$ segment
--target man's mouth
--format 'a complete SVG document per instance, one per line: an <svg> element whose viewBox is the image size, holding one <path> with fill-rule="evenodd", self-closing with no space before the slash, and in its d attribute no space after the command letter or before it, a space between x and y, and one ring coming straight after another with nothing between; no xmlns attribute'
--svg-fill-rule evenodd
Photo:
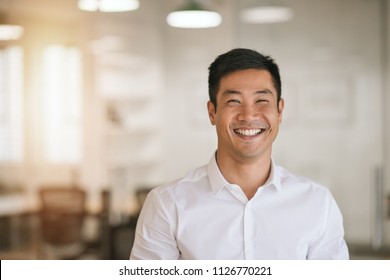
<svg viewBox="0 0 390 280"><path fill-rule="evenodd" d="M245 136L255 136L260 134L266 130L264 129L234 129L234 132L237 134Z"/></svg>

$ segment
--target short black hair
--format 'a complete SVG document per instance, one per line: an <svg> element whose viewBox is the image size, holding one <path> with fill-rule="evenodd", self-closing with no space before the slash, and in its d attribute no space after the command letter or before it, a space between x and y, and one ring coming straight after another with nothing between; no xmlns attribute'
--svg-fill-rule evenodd
<svg viewBox="0 0 390 280"><path fill-rule="evenodd" d="M271 75L277 94L277 101L281 100L281 80L278 65L274 61L274 59L269 56L264 55L254 50L243 48L236 48L218 56L211 64L208 69L209 69L208 85L210 101L214 104L216 110L216 96L219 89L220 81L223 77L235 71L249 69L267 70Z"/></svg>

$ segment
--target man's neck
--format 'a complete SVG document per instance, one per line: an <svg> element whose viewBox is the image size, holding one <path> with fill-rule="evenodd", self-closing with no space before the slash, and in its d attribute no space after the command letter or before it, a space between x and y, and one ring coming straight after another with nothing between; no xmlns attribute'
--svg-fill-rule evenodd
<svg viewBox="0 0 390 280"><path fill-rule="evenodd" d="M249 200L254 196L258 189L260 187L265 184L269 177L271 168L271 159L270 155L265 156L255 159L235 159L229 156L222 153L217 152L216 156L216 160L219 168L222 174L227 181L231 184L235 184L241 187L241 188Z"/></svg>

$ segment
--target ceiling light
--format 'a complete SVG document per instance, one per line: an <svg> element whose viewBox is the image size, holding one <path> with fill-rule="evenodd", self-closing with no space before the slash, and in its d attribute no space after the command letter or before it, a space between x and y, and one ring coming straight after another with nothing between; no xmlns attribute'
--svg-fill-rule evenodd
<svg viewBox="0 0 390 280"><path fill-rule="evenodd" d="M78 5L79 9L86 11L95 12L95 11L108 12L119 12L130 11L135 10L139 8L139 1L137 0L79 0Z"/></svg>
<svg viewBox="0 0 390 280"><path fill-rule="evenodd" d="M16 40L20 39L23 34L24 30L24 28L23 27L18 25L4 24L0 24L0 41Z"/></svg>
<svg viewBox="0 0 390 280"><path fill-rule="evenodd" d="M189 0L187 5L180 9L170 13L167 17L167 21L170 26L180 28L208 28L215 27L221 24L222 18L220 14L216 12L207 10L203 8L200 4L193 0Z"/></svg>
<svg viewBox="0 0 390 280"><path fill-rule="evenodd" d="M285 22L290 20L293 18L294 14L292 9L287 7L277 6L262 6L256 7L246 9L241 12L241 20L247 23L255 23L259 24L272 23Z"/></svg>

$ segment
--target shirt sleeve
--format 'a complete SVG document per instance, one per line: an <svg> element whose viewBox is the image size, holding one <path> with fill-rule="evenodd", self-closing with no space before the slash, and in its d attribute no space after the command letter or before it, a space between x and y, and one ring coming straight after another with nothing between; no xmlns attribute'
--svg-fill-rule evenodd
<svg viewBox="0 0 390 280"><path fill-rule="evenodd" d="M344 236L343 219L340 211L333 197L329 193L328 200L328 210L325 215L325 219L324 228L322 235L310 246L307 258L309 259L326 260L345 260L349 259L349 254L346 242L345 243Z"/></svg>
<svg viewBox="0 0 390 280"><path fill-rule="evenodd" d="M179 259L180 255L176 242L174 232L175 225L173 221L172 215L174 211L172 204L168 210L169 203L167 203L167 207L164 207L160 200L158 193L152 190L148 195L145 201L141 212L137 222L134 244L130 256L130 260L168 260Z"/></svg>

